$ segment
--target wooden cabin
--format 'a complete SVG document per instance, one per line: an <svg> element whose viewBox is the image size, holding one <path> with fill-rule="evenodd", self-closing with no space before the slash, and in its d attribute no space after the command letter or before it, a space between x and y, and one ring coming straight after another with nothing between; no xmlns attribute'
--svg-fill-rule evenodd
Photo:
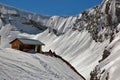
<svg viewBox="0 0 120 80"><path fill-rule="evenodd" d="M18 38L17 38L11 42L10 43L12 48L15 49L26 52L31 51L38 52L42 52L42 46L45 44L37 40L32 39Z"/></svg>

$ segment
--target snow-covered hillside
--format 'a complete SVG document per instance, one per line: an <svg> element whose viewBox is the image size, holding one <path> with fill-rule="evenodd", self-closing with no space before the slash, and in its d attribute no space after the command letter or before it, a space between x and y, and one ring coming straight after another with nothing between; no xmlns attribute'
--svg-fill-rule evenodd
<svg viewBox="0 0 120 80"><path fill-rule="evenodd" d="M0 49L0 80L85 80L81 78L83 77L78 76L72 69L61 60L54 57L47 56L39 54L40 53L34 54L26 53L15 50L9 49Z"/></svg>
<svg viewBox="0 0 120 80"><path fill-rule="evenodd" d="M101 4L85 11L78 15L74 16L48 16L40 15L29 13L25 11L16 9L16 8L1 5L0 9L2 10L1 12L0 25L1 29L0 32L2 37L1 46L1 47L5 48L6 47L10 47L9 42L17 37L23 37L32 38L40 40L46 44L43 48L44 51L52 50L72 64L79 72L81 74L88 80L95 77L100 78L100 80L106 80L104 79L109 78L109 80L119 80L120 78L118 73L120 73L119 69L120 67L118 63L119 63L119 37L120 25L119 27L120 19L120 14L119 16L120 8L120 0L104 0ZM104 57L107 53L111 53L110 54ZM94 73L98 73L96 75L92 76Z"/></svg>

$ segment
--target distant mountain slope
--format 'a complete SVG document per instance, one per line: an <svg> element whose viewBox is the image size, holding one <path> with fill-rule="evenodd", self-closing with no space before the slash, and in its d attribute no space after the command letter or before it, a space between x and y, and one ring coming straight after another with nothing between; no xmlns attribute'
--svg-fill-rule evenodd
<svg viewBox="0 0 120 80"><path fill-rule="evenodd" d="M47 28L47 27L43 25L42 26L42 21L44 22L44 20L48 19L47 20L50 18L47 16L43 16L31 13L21 10L21 11L15 8L8 6L0 4L0 22L2 23L0 27L3 26L7 25L5 24L10 24L15 26L15 30L17 30L21 32L27 32L25 33L35 34L39 33ZM41 19L43 20L41 21L41 20ZM40 20L41 22L40 24Z"/></svg>
<svg viewBox="0 0 120 80"><path fill-rule="evenodd" d="M56 31L56 34L59 35L65 32L71 27L72 27L73 22L75 21L76 17L75 18L71 16L72 17L66 16L48 16L36 14L27 12L27 11L16 9L18 8L11 7L7 5L0 4L0 22L2 23L0 27L3 25L9 24L14 25L17 29L18 30L22 32L30 33L32 34L36 34L40 32L39 30L43 30L42 31L49 27L50 30L52 30ZM67 26L69 27L66 27Z"/></svg>

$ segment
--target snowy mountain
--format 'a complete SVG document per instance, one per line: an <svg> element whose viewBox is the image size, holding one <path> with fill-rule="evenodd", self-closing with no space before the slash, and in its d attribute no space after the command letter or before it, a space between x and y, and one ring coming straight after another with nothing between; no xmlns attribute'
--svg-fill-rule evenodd
<svg viewBox="0 0 120 80"><path fill-rule="evenodd" d="M51 50L56 52L59 55L72 64L79 72L81 74L88 80L118 80L120 79L119 75L120 71L119 69L120 67L119 63L120 59L119 52L119 47L120 23L120 14L119 16L120 8L120 0L104 0L101 4L92 8L82 12L81 14L74 16L48 16L35 14L31 13L8 6L0 4L0 16L1 14L0 21L0 25L1 29L0 32L2 37L1 40L1 47L3 48L10 47L9 42L17 37L23 37L37 39L45 43L44 50L45 51Z"/></svg>

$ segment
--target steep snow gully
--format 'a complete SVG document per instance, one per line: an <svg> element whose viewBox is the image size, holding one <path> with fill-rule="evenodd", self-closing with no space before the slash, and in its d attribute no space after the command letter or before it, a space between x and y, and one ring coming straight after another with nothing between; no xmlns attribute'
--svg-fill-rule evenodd
<svg viewBox="0 0 120 80"><path fill-rule="evenodd" d="M120 70L119 60L120 61L119 47L120 36L119 38L120 32L120 24L119 26L120 18L120 14L119 16L120 8L120 0L104 0L100 5L96 6L95 7L82 12L81 14L74 16L47 16L34 14L3 5L0 5L0 17L0 23L1 31L0 29L1 39L1 46L2 48L6 48L10 47L9 42L17 37L22 37L36 39L41 41L46 44L43 48L44 52L50 50L54 51L74 66L78 71L81 74L88 80L119 80L120 78L119 76ZM79 79L74 79L77 80Z"/></svg>

